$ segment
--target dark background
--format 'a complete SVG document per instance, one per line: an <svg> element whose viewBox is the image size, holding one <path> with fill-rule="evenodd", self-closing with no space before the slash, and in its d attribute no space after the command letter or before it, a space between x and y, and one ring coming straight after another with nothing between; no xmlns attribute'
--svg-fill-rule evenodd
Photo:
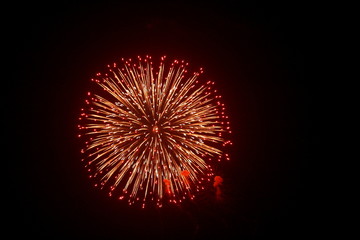
<svg viewBox="0 0 360 240"><path fill-rule="evenodd" d="M261 4L228 3L142 2L120 2L82 3L48 1L49 3L33 3L14 5L8 9L12 16L6 24L10 27L10 43L15 59L7 93L6 105L15 127L5 127L11 134L10 149L12 157L7 162L8 177L6 185L10 186L11 194L7 195L11 234L49 238L62 237L112 239L154 239L227 239L233 235L247 239L275 237L291 239L305 237L311 234L312 225L310 183L310 170L312 163L312 118L310 110L314 85L305 74L307 45L309 40L307 11L308 7L300 4L277 3ZM232 160L223 164L220 174L224 177L223 201L215 201L212 189L200 196L196 201L180 206L166 206L161 209L140 209L110 198L103 192L93 188L80 161L81 142L77 138L77 117L87 91L93 88L89 79L106 66L123 57L132 57L150 54L155 59L165 54L169 58L186 59L193 68L205 67L204 77L216 81L218 90L222 93L230 115L234 146L230 153Z"/></svg>

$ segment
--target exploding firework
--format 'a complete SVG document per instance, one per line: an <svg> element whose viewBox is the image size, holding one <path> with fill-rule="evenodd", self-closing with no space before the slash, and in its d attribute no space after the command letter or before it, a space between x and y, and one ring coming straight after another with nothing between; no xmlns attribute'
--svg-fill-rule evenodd
<svg viewBox="0 0 360 240"><path fill-rule="evenodd" d="M202 68L192 74L187 74L188 62L173 60L167 68L164 55L156 68L150 55L143 58L139 57L135 61L131 59L122 59L121 66L114 64L108 67L105 74L97 73L95 78L90 79L104 90L99 94L88 92L85 107L81 109L79 128L80 132L79 137L84 139L84 148L80 151L85 155L83 160L91 178L95 179L95 186L109 190L109 195L127 200L130 205L138 202L144 207L148 200L152 200L158 207L162 206L164 200L174 203L179 203L186 199L193 199L197 191L202 191L214 178L213 163L229 159L229 155L223 151L227 145L232 145L231 141L227 139L227 135L231 132L229 118L225 113L225 106L212 81L199 81L199 75L203 72Z"/></svg>

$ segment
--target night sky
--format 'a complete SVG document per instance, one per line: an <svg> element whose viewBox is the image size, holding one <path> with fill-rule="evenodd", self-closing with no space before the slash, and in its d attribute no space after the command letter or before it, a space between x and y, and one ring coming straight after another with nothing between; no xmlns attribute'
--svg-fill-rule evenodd
<svg viewBox="0 0 360 240"><path fill-rule="evenodd" d="M12 17L8 22L15 59L6 91L8 99L5 103L15 127L4 127L11 132L11 156L7 162L7 181L11 194L7 195L11 234L50 239L57 237L112 239L226 239L233 235L243 239L264 239L271 237L294 239L308 236L312 227L310 183L310 170L312 163L312 119L310 109L312 101L313 84L305 74L307 42L309 37L307 31L306 6L291 4L262 4L196 3L171 2L167 3L130 1L126 3L120 1L82 4L63 1L49 1L49 5L29 3L11 7ZM170 59L186 60L193 68L203 67L205 71L202 77L213 80L221 93L230 115L234 144L230 153L232 161L224 162L219 172L224 179L222 201L215 201L213 189L201 194L196 201L187 203L182 206L166 205L161 209L142 209L128 205L124 202L108 197L106 192L93 187L81 162L81 143L77 137L77 120L87 91L93 88L90 78L110 64L122 58L148 55L156 59L163 55Z"/></svg>

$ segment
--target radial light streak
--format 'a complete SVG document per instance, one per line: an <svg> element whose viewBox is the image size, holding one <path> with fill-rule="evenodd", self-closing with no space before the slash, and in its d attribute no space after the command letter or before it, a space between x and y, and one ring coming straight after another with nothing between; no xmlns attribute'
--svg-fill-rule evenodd
<svg viewBox="0 0 360 240"><path fill-rule="evenodd" d="M85 103L85 107L81 109L80 123L78 127L80 131L79 137L84 139L85 146L81 151L85 156L83 160L91 178L95 179L95 186L108 189L110 196L116 195L120 199L126 199L130 205L139 202L143 207L152 199L158 207L162 206L164 200L174 203L179 203L186 199L193 199L196 192L201 191L207 183L211 183L214 176L212 164L223 159L229 160L229 155L223 152L224 147L233 143L225 137L231 132L229 118L225 113L225 106L212 81L201 81L197 79L203 70L189 74L187 70L188 62L175 60L167 67L165 63L165 56L161 58L158 68L154 68L151 56L147 56L143 58L139 57L134 61L122 59L121 68L116 63L109 65L105 74L98 73L92 81L101 87L104 91L99 94L88 93Z"/></svg>

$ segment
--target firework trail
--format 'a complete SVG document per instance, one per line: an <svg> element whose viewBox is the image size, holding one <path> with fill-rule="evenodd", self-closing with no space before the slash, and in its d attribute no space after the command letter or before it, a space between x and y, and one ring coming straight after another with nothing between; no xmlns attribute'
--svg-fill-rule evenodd
<svg viewBox="0 0 360 240"><path fill-rule="evenodd" d="M81 151L85 156L83 160L91 178L96 180L95 186L108 189L110 196L116 195L120 199L127 199L130 205L138 202L144 207L148 200L152 200L160 208L164 199L173 203L179 203L186 199L193 199L196 192L201 191L214 178L212 163L223 160L229 160L229 155L221 150L228 145L232 145L231 141L225 138L231 132L229 119L225 112L225 107L212 81L202 82L197 78L204 70L189 75L187 71L188 62L175 60L166 67L165 62L165 56L161 58L159 67L155 69L150 55L143 58L139 57L135 60L129 59L123 59L120 67L115 63L108 67L107 73L103 74L98 73L92 80L104 90L99 94L88 93L85 103L85 107L81 109L79 128L81 132L78 136L84 140L85 145Z"/></svg>
<svg viewBox="0 0 360 240"><path fill-rule="evenodd" d="M222 186L223 180L221 176L216 176L214 177L214 181L213 185L216 190L216 198L217 200L221 200L222 198L222 193L220 188L221 184Z"/></svg>

